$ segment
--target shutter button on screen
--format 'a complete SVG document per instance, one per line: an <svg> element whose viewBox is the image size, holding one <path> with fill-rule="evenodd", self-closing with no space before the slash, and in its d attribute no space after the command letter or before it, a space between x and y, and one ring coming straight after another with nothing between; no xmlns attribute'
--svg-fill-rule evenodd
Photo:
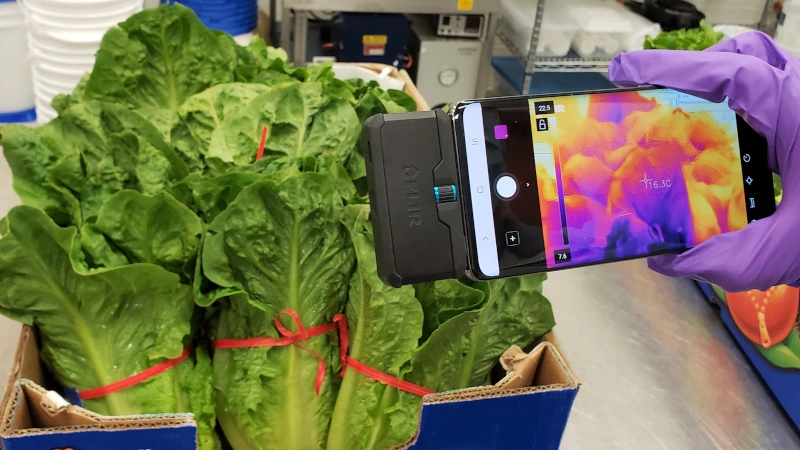
<svg viewBox="0 0 800 450"><path fill-rule="evenodd" d="M498 196L503 199L508 200L512 199L516 195L518 191L518 187L517 182L515 178L509 175L503 175L497 179L495 186L495 190Z"/></svg>

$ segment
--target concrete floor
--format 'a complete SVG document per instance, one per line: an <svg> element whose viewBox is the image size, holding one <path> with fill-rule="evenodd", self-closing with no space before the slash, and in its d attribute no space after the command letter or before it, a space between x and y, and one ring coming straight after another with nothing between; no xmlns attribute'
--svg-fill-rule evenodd
<svg viewBox="0 0 800 450"><path fill-rule="evenodd" d="M10 371L13 357L20 330L20 325L0 315L0 399L2 397L5 381ZM6 162L5 158L0 156L0 217L4 217L11 208L20 203L18 198L11 186L11 178L10 171Z"/></svg>

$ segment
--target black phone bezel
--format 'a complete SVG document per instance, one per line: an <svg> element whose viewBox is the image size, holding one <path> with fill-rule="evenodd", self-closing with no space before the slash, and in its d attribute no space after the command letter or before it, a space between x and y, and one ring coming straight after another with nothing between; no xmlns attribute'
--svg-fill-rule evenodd
<svg viewBox="0 0 800 450"><path fill-rule="evenodd" d="M567 93L501 97L489 99L465 100L454 104L450 113L452 118L457 160L460 174L459 180L463 215L463 224L467 246L467 276L475 280L483 281L529 274L550 272L638 259L665 254L673 254L688 250L654 252L647 255L626 257L617 259L552 267L531 264L503 269L501 268L498 276L488 276L482 273L478 264L476 239L471 204L471 193L466 158L466 145L463 126L460 122L460 112L469 104L476 103L503 102L541 98L566 97L579 95L665 89L656 85L636 88L621 88L579 91ZM771 180L772 173L767 164L768 146L767 140L746 123L737 113L737 131L739 135L740 149L746 146L753 145L763 149L757 151L759 167L755 169L756 173ZM771 199L769 213L757 218L759 219L770 216L776 210L772 183L764 184L757 193L759 198Z"/></svg>

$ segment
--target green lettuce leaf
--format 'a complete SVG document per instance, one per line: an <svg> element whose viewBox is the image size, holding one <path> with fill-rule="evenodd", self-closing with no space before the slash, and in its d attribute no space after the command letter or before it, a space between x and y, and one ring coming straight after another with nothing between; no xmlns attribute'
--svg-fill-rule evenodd
<svg viewBox="0 0 800 450"><path fill-rule="evenodd" d="M168 144L171 144L173 130L180 124L180 117L176 112L166 108L160 107L146 107L136 110L136 112L149 121L159 132L164 142Z"/></svg>
<svg viewBox="0 0 800 450"><path fill-rule="evenodd" d="M234 81L234 71L237 65L236 44L229 36L221 36L205 27L190 9L177 4L143 11L108 31L103 38L91 76L87 83L84 94L85 98L119 103L133 109L148 107L161 107L176 111L187 98L217 84Z"/></svg>
<svg viewBox="0 0 800 450"><path fill-rule="evenodd" d="M477 386L484 383L491 369L497 362L499 357L513 344L524 348L551 329L555 324L551 305L541 292L541 287L546 275L529 275L522 277L490 281L490 298L482 308L460 314L440 325L415 353L412 359L413 368L406 378L410 381L438 392Z"/></svg>
<svg viewBox="0 0 800 450"><path fill-rule="evenodd" d="M104 267L108 268L137 263L149 263L158 265L176 274L187 274L187 264L192 266L200 245L200 239L203 228L201 220L190 210L167 193L163 193L150 197L134 191L126 190L113 195L101 208L96 221L85 225L81 233L81 243L91 268ZM188 275L183 281L189 281Z"/></svg>
<svg viewBox="0 0 800 450"><path fill-rule="evenodd" d="M96 216L103 203L113 194L125 189L132 189L147 193L157 193L169 188L172 183L185 177L188 173L186 165L164 141L157 128L139 114L117 105L97 102L84 102L71 107L49 124L49 128L42 130L43 147L54 147L58 146L72 150L50 167L47 179L53 186L67 190L79 200L83 221L89 221Z"/></svg>
<svg viewBox="0 0 800 450"><path fill-rule="evenodd" d="M0 131L0 145L3 149L3 154L11 169L13 188L24 204L42 209L59 225L65 226L82 222L79 202L69 190L58 187L49 181L50 171L61 159L77 155L77 150L48 137L53 135L55 125L52 121L37 129L25 126L12 124L4 126Z"/></svg>
<svg viewBox="0 0 800 450"><path fill-rule="evenodd" d="M86 86L91 75L91 73L85 73L82 77L71 94L60 94L55 96L50 104L59 115L72 106L83 101L84 101L84 95Z"/></svg>
<svg viewBox="0 0 800 450"><path fill-rule="evenodd" d="M217 177L212 177L197 175L191 175L176 185L173 189L173 194L185 205L189 207L207 223L210 223L233 202L243 189L257 181L264 180L263 176L253 173L242 172L225 174Z"/></svg>
<svg viewBox="0 0 800 450"><path fill-rule="evenodd" d="M423 342L443 323L463 312L480 307L489 296L485 295L484 291L468 286L456 280L443 280L429 283L422 283L414 286L418 300L424 310L424 321L422 338ZM485 283L480 283L485 286Z"/></svg>
<svg viewBox="0 0 800 450"><path fill-rule="evenodd" d="M381 96L382 103L388 112L410 112L417 111L418 106L415 100L409 95L402 91L391 89L385 91ZM394 110L396 111L389 111Z"/></svg>
<svg viewBox="0 0 800 450"><path fill-rule="evenodd" d="M238 64L235 73L236 81L266 85L270 86L283 83L301 81L294 77L296 71L288 61L288 55L285 50L269 46L259 37L254 37L246 47L236 47Z"/></svg>
<svg viewBox="0 0 800 450"><path fill-rule="evenodd" d="M329 323L344 306L347 285L354 262L353 251L346 231L340 222L342 203L336 192L335 182L327 174L303 173L281 182L270 180L256 182L242 190L233 203L210 223L202 252L202 270L209 281L222 288L245 293L220 302L219 320L212 330L215 338L277 337L273 321L286 308L297 311L305 328ZM319 396L315 395L314 388L318 362L313 356L295 347L218 350L214 358L214 382L217 392L217 411L222 427L236 449L324 449L338 384L338 347L335 334L311 338L301 345L323 357L328 368ZM281 319L285 327L297 331L296 325L283 314Z"/></svg>
<svg viewBox="0 0 800 450"><path fill-rule="evenodd" d="M198 431L198 450L221 450L221 444L216 433L216 416L213 385L209 382L213 375L211 359L205 347L199 345L194 352L194 361L188 359L174 368L183 394L180 398L185 402L184 398L188 396L188 408L194 415Z"/></svg>
<svg viewBox="0 0 800 450"><path fill-rule="evenodd" d="M180 108L180 116L193 139L198 153L206 156L210 144L212 134L222 123L226 116L239 110L259 95L266 93L270 89L265 86L256 84L235 83L219 84L187 99Z"/></svg>
<svg viewBox="0 0 800 450"><path fill-rule="evenodd" d="M323 93L323 85L317 81L276 87L257 97L236 114L227 116L220 127L216 129L212 135L208 156L239 165L248 165L254 162L263 125L269 126L269 136L265 147L266 153L288 156L314 156L329 153L344 163L359 139L361 126L354 109L347 101L339 99L329 100Z"/></svg>
<svg viewBox="0 0 800 450"><path fill-rule="evenodd" d="M781 178L777 175L773 173L773 181L774 195L777 199L781 196L783 191L782 186L782 182Z"/></svg>
<svg viewBox="0 0 800 450"><path fill-rule="evenodd" d="M4 224L3 237L0 241L0 313L25 324L37 326L41 340L40 357L61 385L83 389L104 386L139 372L167 359L179 357L192 338L190 323L194 307L190 288L180 283L178 276L154 265L136 264L84 274L76 272L70 258L71 249L78 244L75 227L60 228L40 209L19 205L10 212ZM107 396L84 402L88 409L104 415L126 415L191 411L193 398L196 406L208 405L213 400L207 395L189 394L192 388L182 383L181 375L192 371L192 360L182 363L191 366L180 370L170 370L146 382ZM213 428L213 417L207 414L198 417L205 421L206 430ZM213 442L214 436L204 436L202 442Z"/></svg>
<svg viewBox="0 0 800 450"><path fill-rule="evenodd" d="M397 113L408 112L417 110L416 102L406 93L396 90L383 91L375 81L365 85L362 80L348 80L349 84L356 86L354 95L356 100L354 106L358 117L359 123L363 124L368 118L376 114ZM366 164L361 147L357 142L352 148L350 157L347 163L347 169L352 179L356 180L366 178Z"/></svg>
<svg viewBox="0 0 800 450"><path fill-rule="evenodd" d="M396 90L389 90L385 91L380 88L377 82L374 81L355 90L355 96L356 100L355 107L361 124L374 114L398 113L416 111L417 107L416 103L409 95L404 92Z"/></svg>
<svg viewBox="0 0 800 450"><path fill-rule="evenodd" d="M186 125L182 120L178 112L162 107L145 107L135 111L153 124L160 133L165 143L171 146L174 151L186 165L188 171L194 173L202 173L205 169L205 165L197 144Z"/></svg>
<svg viewBox="0 0 800 450"><path fill-rule="evenodd" d="M352 358L380 371L398 377L402 376L404 367L411 358L421 334L423 322L423 312L411 286L395 289L384 284L377 276L373 233L369 220L369 207L365 205L347 207L347 220L357 257L357 269L351 281L346 309L350 345L349 354ZM344 376L334 410L327 448L333 450L346 448L351 450L389 448L406 441L416 428L415 400L400 397L411 396L363 375L353 370L347 370Z"/></svg>

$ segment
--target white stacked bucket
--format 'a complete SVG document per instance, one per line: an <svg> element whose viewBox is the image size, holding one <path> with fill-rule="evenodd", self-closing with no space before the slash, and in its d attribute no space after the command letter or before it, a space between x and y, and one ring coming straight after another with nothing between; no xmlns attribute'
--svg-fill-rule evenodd
<svg viewBox="0 0 800 450"><path fill-rule="evenodd" d="M0 123L19 122L31 122L35 120L34 105L34 97L32 85L30 60L28 46L26 40L26 31L23 13L21 7L16 1L0 0L0 53L3 59L3 63L0 67Z"/></svg>
<svg viewBox="0 0 800 450"><path fill-rule="evenodd" d="M33 86L37 116L40 123L46 122L56 117L56 113L51 106L52 99L59 94L72 92L83 75L91 71L94 64L95 56L103 36L108 29L125 20L130 16L142 10L143 0L23 0L22 2L29 31L29 40L33 63Z"/></svg>

